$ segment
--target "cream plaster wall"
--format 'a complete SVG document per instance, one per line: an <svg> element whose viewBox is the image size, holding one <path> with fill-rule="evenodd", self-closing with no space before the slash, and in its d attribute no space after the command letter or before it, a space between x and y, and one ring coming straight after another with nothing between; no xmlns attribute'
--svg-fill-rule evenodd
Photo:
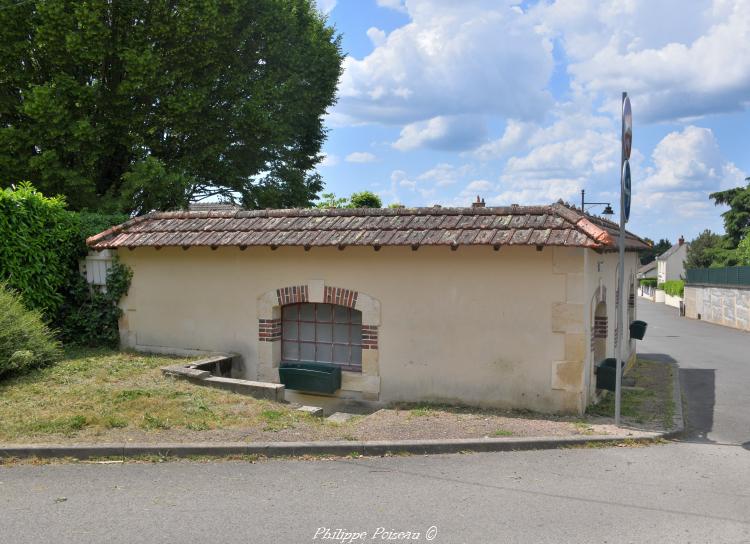
<svg viewBox="0 0 750 544"><path fill-rule="evenodd" d="M135 271L131 291L122 304L125 313L121 326L123 345L141 349L217 350L241 353L245 363L244 376L253 379L258 376L258 297L273 289L321 280L327 285L360 291L380 302L379 359L380 388L378 401L437 401L549 411L579 412L586 402L582 383L588 348L587 300L591 281L585 277L584 256L590 253L609 262L612 257L577 248L504 247L494 252L491 247L427 248L419 249L384 247L380 250L350 247L340 251L335 248L285 248L211 249L147 248L119 252L121 260Z"/></svg>

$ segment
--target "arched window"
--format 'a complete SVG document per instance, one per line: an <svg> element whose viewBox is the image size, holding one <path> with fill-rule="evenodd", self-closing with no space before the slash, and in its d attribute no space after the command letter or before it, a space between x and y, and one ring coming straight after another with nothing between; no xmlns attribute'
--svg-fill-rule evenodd
<svg viewBox="0 0 750 544"><path fill-rule="evenodd" d="M340 305L317 303L299 303L282 306L282 361L302 361L331 363L341 366L343 370L361 371L362 351L362 316L360 311Z"/></svg>
<svg viewBox="0 0 750 544"><path fill-rule="evenodd" d="M606 358L606 347L608 332L608 320L606 302L601 302L596 306L594 318L594 325L592 342L594 361L595 365Z"/></svg>

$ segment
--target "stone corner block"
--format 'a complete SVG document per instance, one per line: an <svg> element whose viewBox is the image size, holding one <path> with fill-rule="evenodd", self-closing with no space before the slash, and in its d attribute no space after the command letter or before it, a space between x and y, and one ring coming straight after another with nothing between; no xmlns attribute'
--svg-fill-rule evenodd
<svg viewBox="0 0 750 544"><path fill-rule="evenodd" d="M573 361L563 360L565 361L554 361L552 367L552 372L551 389L555 390L559 390L576 393L582 391L583 385L583 360Z"/></svg>
<svg viewBox="0 0 750 544"><path fill-rule="evenodd" d="M584 333L567 333L564 337L564 344L565 360L570 361L582 361L585 359L587 352L587 347Z"/></svg>
<svg viewBox="0 0 750 544"><path fill-rule="evenodd" d="M583 333L583 329L584 309L583 304L579 304L562 302L556 302L552 304L552 332L567 333Z"/></svg>

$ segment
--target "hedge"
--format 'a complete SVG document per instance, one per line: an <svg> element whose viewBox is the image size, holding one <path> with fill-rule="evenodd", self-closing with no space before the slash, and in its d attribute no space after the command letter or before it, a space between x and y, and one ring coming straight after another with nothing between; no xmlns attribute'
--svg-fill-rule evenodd
<svg viewBox="0 0 750 544"><path fill-rule="evenodd" d="M18 374L28 370L50 364L58 360L61 354L60 344L54 339L52 332L43 321L40 312L33 310L27 310L24 306L19 295L0 283L0 378L12 374Z"/></svg>
<svg viewBox="0 0 750 544"><path fill-rule="evenodd" d="M43 319L57 329L62 340L67 343L82 343L88 345L116 345L118 308L113 296L127 291L129 272L117 266L114 281L125 289L117 288L109 296L91 290L79 272L79 260L87 254L86 238L127 220L127 215L92 212L72 212L65 209L65 200L60 197L47 197L38 192L28 183L21 183L16 187L0 190L0 281L17 291L25 307L41 312Z"/></svg>
<svg viewBox="0 0 750 544"><path fill-rule="evenodd" d="M673 296L679 297L683 297L684 293L684 288L685 282L682 280L670 280L663 283L663 289L666 294Z"/></svg>
<svg viewBox="0 0 750 544"><path fill-rule="evenodd" d="M659 281L655 278L643 278L639 280L640 285L643 286L656 287L658 282Z"/></svg>
<svg viewBox="0 0 750 544"><path fill-rule="evenodd" d="M78 253L77 247L79 243L78 224L75 215L65 209L65 200L60 197L45 197L27 183L22 183L16 188L7 188L0 191L0 280L19 293L25 306L43 312L47 317L54 316L63 302L62 289L68 279L71 265L71 256Z"/></svg>

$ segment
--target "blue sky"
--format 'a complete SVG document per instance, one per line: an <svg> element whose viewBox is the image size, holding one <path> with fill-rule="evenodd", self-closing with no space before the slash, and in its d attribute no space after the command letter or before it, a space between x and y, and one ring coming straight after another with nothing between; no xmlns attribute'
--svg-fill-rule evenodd
<svg viewBox="0 0 750 544"><path fill-rule="evenodd" d="M366 189L379 193L386 204L465 206L480 194L489 205L544 204L561 199L578 204L582 188L590 201L611 201L616 210L619 198L619 103L621 90L630 92L634 115L633 204L629 228L646 237L676 239L683 233L689 240L706 228L722 232L721 211L706 196L711 192L744 184L750 173L750 2L744 0L553 0L534 2L491 0L318 0L318 5L341 34L347 58L339 85L339 100L324 119L330 131L319 170L326 183L326 191L342 196Z"/></svg>

